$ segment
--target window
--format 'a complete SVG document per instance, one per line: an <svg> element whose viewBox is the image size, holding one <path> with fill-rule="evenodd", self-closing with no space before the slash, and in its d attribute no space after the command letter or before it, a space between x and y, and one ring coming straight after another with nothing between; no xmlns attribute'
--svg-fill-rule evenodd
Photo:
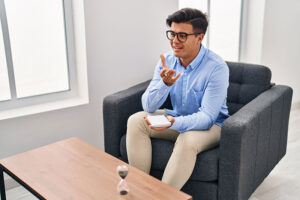
<svg viewBox="0 0 300 200"><path fill-rule="evenodd" d="M14 0L0 0L1 21L0 40L0 119L6 118L3 114L10 110L15 110L19 108L27 108L27 112L30 106L47 105L45 109L38 109L40 112L48 110L53 110L49 106L51 103L53 109L72 106L64 103L64 106L53 106L55 102L61 102L68 99L73 99L79 97L84 99L81 103L88 103L87 92L85 39L84 28L83 1L59 0L28 0L24 1ZM21 116L26 114L15 114ZM27 114L34 113L30 111Z"/></svg>
<svg viewBox="0 0 300 200"><path fill-rule="evenodd" d="M17 98L26 97L56 92L69 90L68 74L67 51L64 22L65 20L62 0L50 0L46 1L36 0L28 0L24 1L14 0L5 0L5 5L10 43L10 49L11 51Z"/></svg>
<svg viewBox="0 0 300 200"><path fill-rule="evenodd" d="M191 7L196 8L207 14L209 19L209 24L205 39L203 42L204 45L221 56L224 60L233 61L239 61L240 53L241 22L242 20L241 16L242 12L242 0L225 0L227 1L219 0L179 0L179 8L187 7Z"/></svg>

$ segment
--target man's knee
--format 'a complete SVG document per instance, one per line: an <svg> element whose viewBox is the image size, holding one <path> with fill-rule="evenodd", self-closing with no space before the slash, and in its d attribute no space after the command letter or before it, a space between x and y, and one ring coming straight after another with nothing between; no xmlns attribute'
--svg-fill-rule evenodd
<svg viewBox="0 0 300 200"><path fill-rule="evenodd" d="M144 117L148 114L146 112L142 111L135 113L131 115L128 119L127 124L130 125L136 125L142 123L144 123L145 119L144 121Z"/></svg>
<svg viewBox="0 0 300 200"><path fill-rule="evenodd" d="M190 151L197 152L197 145L195 143L195 138L191 137L193 136L188 134L182 133L178 136L178 137L176 141L175 148L180 149L180 151L184 151L185 152Z"/></svg>
<svg viewBox="0 0 300 200"><path fill-rule="evenodd" d="M135 137L136 134L145 133L147 133L146 128L147 130L147 125L145 121L144 117L147 116L147 113L143 111L142 111L131 115L128 119L127 124L127 134L133 136L131 137Z"/></svg>

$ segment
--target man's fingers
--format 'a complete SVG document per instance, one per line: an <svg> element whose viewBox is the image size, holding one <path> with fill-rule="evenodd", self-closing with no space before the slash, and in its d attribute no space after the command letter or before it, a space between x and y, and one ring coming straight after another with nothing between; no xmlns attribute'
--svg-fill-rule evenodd
<svg viewBox="0 0 300 200"><path fill-rule="evenodd" d="M171 70L170 75L172 78L173 76L176 72L175 70Z"/></svg>
<svg viewBox="0 0 300 200"><path fill-rule="evenodd" d="M148 117L144 117L145 120L148 125L150 126L151 124L147 118Z"/></svg>
<svg viewBox="0 0 300 200"><path fill-rule="evenodd" d="M168 68L166 64L165 58L163 54L160 55L162 66L164 68Z"/></svg>
<svg viewBox="0 0 300 200"><path fill-rule="evenodd" d="M175 70L170 70L169 72L168 70L167 79L169 80L173 80L173 77L175 73Z"/></svg>
<svg viewBox="0 0 300 200"><path fill-rule="evenodd" d="M154 130L157 131L161 131L166 129L169 127L154 127L150 125L149 127Z"/></svg>
<svg viewBox="0 0 300 200"><path fill-rule="evenodd" d="M176 72L175 70L171 69L163 69L160 73L161 77L162 77L166 84L169 84L167 83L171 84L175 83L177 79L181 76L181 73L177 74L175 78L174 75Z"/></svg>
<svg viewBox="0 0 300 200"><path fill-rule="evenodd" d="M166 68L163 68L160 73L160 76L163 77L164 77L167 70Z"/></svg>
<svg viewBox="0 0 300 200"><path fill-rule="evenodd" d="M173 70L169 70L166 72L166 76L169 78L172 78L173 74L174 76L175 71ZM173 71L174 71L174 72L173 73Z"/></svg>
<svg viewBox="0 0 300 200"><path fill-rule="evenodd" d="M181 75L181 73L180 73L178 74L177 75L175 78L173 78L174 83Z"/></svg>
<svg viewBox="0 0 300 200"><path fill-rule="evenodd" d="M165 68L161 70L160 75L164 80L168 80L172 77L171 72L172 70Z"/></svg>

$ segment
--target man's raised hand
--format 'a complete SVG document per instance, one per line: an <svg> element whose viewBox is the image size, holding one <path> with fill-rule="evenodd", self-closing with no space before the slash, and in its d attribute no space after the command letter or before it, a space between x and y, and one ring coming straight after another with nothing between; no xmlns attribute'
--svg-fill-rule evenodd
<svg viewBox="0 0 300 200"><path fill-rule="evenodd" d="M173 85L180 76L181 75L179 72L175 78L174 75L176 71L172 69L170 69L167 67L164 55L161 54L160 56L162 65L162 69L160 73L160 75L162 79L167 86L169 86Z"/></svg>

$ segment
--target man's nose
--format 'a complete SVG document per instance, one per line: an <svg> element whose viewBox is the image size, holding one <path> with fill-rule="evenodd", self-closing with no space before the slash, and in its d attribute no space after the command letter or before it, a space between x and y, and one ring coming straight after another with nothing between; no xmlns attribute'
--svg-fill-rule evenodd
<svg viewBox="0 0 300 200"><path fill-rule="evenodd" d="M178 35L176 35L173 40L173 42L177 43L181 43L180 42L178 39Z"/></svg>

